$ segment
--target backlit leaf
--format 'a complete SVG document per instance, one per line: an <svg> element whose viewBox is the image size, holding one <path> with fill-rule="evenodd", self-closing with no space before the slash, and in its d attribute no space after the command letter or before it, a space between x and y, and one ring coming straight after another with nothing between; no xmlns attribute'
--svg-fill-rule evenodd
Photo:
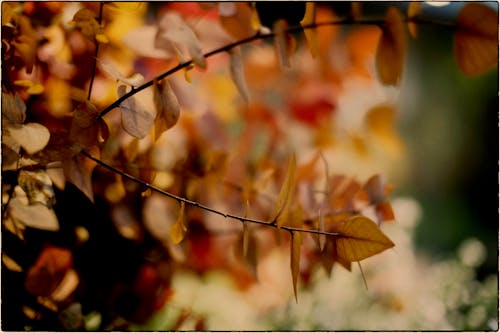
<svg viewBox="0 0 500 333"><path fill-rule="evenodd" d="M231 78L237 88L240 95L246 104L248 105L249 101L249 93L244 74L244 70L241 52L240 48L236 47L229 51L230 57L230 70Z"/></svg>
<svg viewBox="0 0 500 333"><path fill-rule="evenodd" d="M187 231L187 229L185 225L185 203L181 201L181 204L176 222L172 226L170 230L170 236L174 244L179 244L184 238Z"/></svg>
<svg viewBox="0 0 500 333"><path fill-rule="evenodd" d="M86 8L82 8L74 14L73 21L69 22L79 29L85 37L92 41L96 40L102 43L107 43L108 41L107 37L104 34L103 29L96 20L94 12Z"/></svg>
<svg viewBox="0 0 500 333"><path fill-rule="evenodd" d="M184 62L185 57L183 52L187 51L192 58L194 63L201 68L206 68L206 61L201 49L200 42L191 28L187 25L179 14L171 12L168 12L160 18L157 34L155 38L155 46L157 47L177 54L180 62Z"/></svg>
<svg viewBox="0 0 500 333"><path fill-rule="evenodd" d="M277 222L278 228L282 226L284 221L279 222L277 221L281 214L288 209L293 199L293 193L295 190L295 181L296 165L296 161L295 154L292 154L291 158L290 158L287 171L284 182L281 188L275 207L275 209L271 217L271 221Z"/></svg>
<svg viewBox="0 0 500 333"><path fill-rule="evenodd" d="M22 200L16 197L11 200L8 207L10 216L17 221L28 227L49 231L55 231L59 230L59 223L54 211L41 203L27 204L23 203Z"/></svg>
<svg viewBox="0 0 500 333"><path fill-rule="evenodd" d="M493 9L483 4L477 3L467 3L460 12L457 21L457 29L454 36L454 53L460 69L465 75L472 76L483 74L494 67L498 64L498 13Z"/></svg>
<svg viewBox="0 0 500 333"><path fill-rule="evenodd" d="M154 87L154 102L157 110L157 114L155 122L155 135L157 139L164 131L169 129L174 126L177 122L179 118L180 114L180 106L178 100L169 83L167 79L160 82L155 82Z"/></svg>
<svg viewBox="0 0 500 333"><path fill-rule="evenodd" d="M396 85L399 83L403 69L407 44L407 40L403 14L395 7L389 7L382 27L383 33L378 46L376 57L376 66L379 78L382 83L386 85Z"/></svg>
<svg viewBox="0 0 500 333"><path fill-rule="evenodd" d="M136 87L140 85L144 82L144 77L143 75L139 73L135 73L128 77L125 76L111 65L102 60L98 59L97 58L99 66L105 73L106 73L115 79L127 85L134 87Z"/></svg>
<svg viewBox="0 0 500 333"><path fill-rule="evenodd" d="M356 215L344 220L338 222L333 225L332 232L337 232L342 236L337 236L336 243L336 250L339 257L349 262L359 261L365 259L381 252L394 246L394 244L379 228L376 223L366 217L360 215Z"/></svg>
<svg viewBox="0 0 500 333"><path fill-rule="evenodd" d="M142 107L136 98L136 96L131 96L124 101L120 104L122 125L124 130L131 135L137 138L144 138L148 133L154 121L153 115ZM118 94L121 98L126 92L126 87L122 85L118 87Z"/></svg>
<svg viewBox="0 0 500 333"><path fill-rule="evenodd" d="M304 29L304 33L307 40L312 57L315 58L318 54L318 34L317 29ZM301 22L300 22L302 26L306 26L315 23L316 2L306 2L306 11L304 17Z"/></svg>
<svg viewBox="0 0 500 333"><path fill-rule="evenodd" d="M50 137L50 133L46 127L40 124L36 123L28 123L23 125L10 127L8 129L10 135L16 142L22 146L27 153L31 155L40 151L46 146L49 141Z"/></svg>

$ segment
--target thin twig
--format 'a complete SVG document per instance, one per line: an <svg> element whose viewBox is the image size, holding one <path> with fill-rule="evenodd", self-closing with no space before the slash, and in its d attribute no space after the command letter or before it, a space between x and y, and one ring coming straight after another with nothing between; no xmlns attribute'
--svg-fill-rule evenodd
<svg viewBox="0 0 500 333"><path fill-rule="evenodd" d="M237 220L241 222L247 222L261 225L275 228L279 228L276 224L271 222L225 213L213 208L185 198L176 195L161 189L157 187L131 175L116 168L93 156L83 149L81 153L101 166L122 176L123 177L140 184L154 191L179 202L183 202L186 204L226 218ZM287 226L281 226L281 229L291 232L295 231L314 234L321 234L329 236L341 236L340 233L329 232L309 229L298 228Z"/></svg>
<svg viewBox="0 0 500 333"><path fill-rule="evenodd" d="M177 72L194 64L193 60L188 60L188 61L181 63L161 74L137 87L133 87L129 92L125 94L103 109L96 119L100 119L112 110L118 107L122 102L141 91L153 85L155 81L159 81ZM380 25L384 24L384 20L354 20L351 18L346 18L346 19L317 22L305 25L299 25L287 28L284 32L288 33L292 33L300 31L304 29L314 29L334 25ZM262 40L274 37L275 33L274 32L264 33L257 32L255 35L230 43L204 54L204 58L210 57L219 53L226 52L238 46L246 44L258 40ZM407 18L405 22L412 22L418 24L432 24L446 26L453 26L454 22L439 21L421 18Z"/></svg>

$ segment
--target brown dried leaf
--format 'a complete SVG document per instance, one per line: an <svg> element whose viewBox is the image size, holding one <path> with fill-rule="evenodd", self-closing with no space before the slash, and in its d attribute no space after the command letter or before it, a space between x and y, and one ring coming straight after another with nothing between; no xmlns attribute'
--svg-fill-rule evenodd
<svg viewBox="0 0 500 333"><path fill-rule="evenodd" d="M92 180L92 172L96 164L88 159L80 155L76 155L71 158L63 161L63 168L65 177L67 181L73 184L89 198L94 203L94 198Z"/></svg>
<svg viewBox="0 0 500 333"><path fill-rule="evenodd" d="M403 14L396 8L391 6L388 10L385 18L385 22L382 27L383 33L379 43L376 55L376 66L380 81L386 85L398 85L402 74L404 64L407 45L407 40Z"/></svg>
<svg viewBox="0 0 500 333"><path fill-rule="evenodd" d="M236 86L239 93L242 98L247 105L249 104L249 93L245 78L242 57L240 48L236 47L229 51L230 57L230 72L232 80Z"/></svg>
<svg viewBox="0 0 500 333"><path fill-rule="evenodd" d="M156 139L166 130L168 130L176 124L179 118L181 109L178 100L167 79L154 83L154 102L157 110L157 114L155 122L155 133Z"/></svg>
<svg viewBox="0 0 500 333"><path fill-rule="evenodd" d="M294 292L295 299L298 304L297 291L297 286L298 278L300 271L300 257L302 241L302 233L297 231L291 231L291 261L290 261L292 276L292 280Z"/></svg>
<svg viewBox="0 0 500 333"><path fill-rule="evenodd" d="M122 124L123 129L128 133L133 136L137 138L144 138L148 133L154 121L153 115L149 112L142 106L138 102L135 96L131 96L124 101L120 104ZM121 98L126 92L126 86L120 85L118 88L118 94Z"/></svg>
<svg viewBox="0 0 500 333"><path fill-rule="evenodd" d="M274 212L271 216L271 221L276 222L279 229L283 225L284 221L280 216L287 212L292 201L295 189L296 157L295 159L295 154L292 154L291 158L290 158L287 171L284 182L282 186L276 203Z"/></svg>
<svg viewBox="0 0 500 333"><path fill-rule="evenodd" d="M480 75L490 70L498 64L498 13L493 9L483 4L477 3L467 3L460 12L457 21L457 29L454 36L454 53L460 69L465 75L472 76Z"/></svg>

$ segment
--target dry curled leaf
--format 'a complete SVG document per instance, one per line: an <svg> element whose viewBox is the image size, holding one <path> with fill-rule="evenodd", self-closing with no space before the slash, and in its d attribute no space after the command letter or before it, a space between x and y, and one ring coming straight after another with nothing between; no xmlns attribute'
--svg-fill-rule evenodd
<svg viewBox="0 0 500 333"><path fill-rule="evenodd" d="M246 104L248 105L249 101L249 93L244 74L244 70L241 52L240 48L236 47L229 51L230 57L230 70L231 78L234 83L235 84L240 95Z"/></svg>
<svg viewBox="0 0 500 333"><path fill-rule="evenodd" d="M468 3L461 9L456 23L457 27L454 36L454 53L460 69L466 75L471 76L480 75L495 67L498 63L498 13L493 9L484 4L476 3Z"/></svg>
<svg viewBox="0 0 500 333"><path fill-rule="evenodd" d="M398 85L402 74L404 64L407 45L407 38L403 14L395 7L391 6L388 10L382 28L383 32L378 47L376 55L376 66L380 81L385 85Z"/></svg>

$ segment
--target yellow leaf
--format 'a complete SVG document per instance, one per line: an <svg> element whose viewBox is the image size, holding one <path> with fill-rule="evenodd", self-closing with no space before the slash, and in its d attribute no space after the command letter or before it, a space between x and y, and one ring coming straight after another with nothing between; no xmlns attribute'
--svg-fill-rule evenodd
<svg viewBox="0 0 500 333"><path fill-rule="evenodd" d="M359 261L365 259L381 252L394 246L394 244L379 228L376 223L366 217L360 215L356 215L338 222L333 225L331 231L339 233L336 240L336 252L339 257L349 262Z"/></svg>
<svg viewBox="0 0 500 333"><path fill-rule="evenodd" d="M109 40L106 35L102 33L97 33L95 37L97 42L105 44L109 43Z"/></svg>
<svg viewBox="0 0 500 333"><path fill-rule="evenodd" d="M291 158L290 158L287 171L284 182L281 188L275 208L274 212L270 221L277 222L278 229L283 225L283 221L278 221L278 219L283 212L287 210L293 198L293 193L295 189L296 157L295 159L295 154L292 154Z"/></svg>
<svg viewBox="0 0 500 333"><path fill-rule="evenodd" d="M2 262L5 266L5 267L11 271L19 272L23 272L23 270L21 266L13 259L4 253L2 253Z"/></svg>
<svg viewBox="0 0 500 333"><path fill-rule="evenodd" d="M179 212L179 214L176 221L172 226L170 230L170 236L174 244L179 244L184 238L187 231L187 229L184 223L185 223L185 203L181 201L181 206Z"/></svg>
<svg viewBox="0 0 500 333"><path fill-rule="evenodd" d="M300 257L302 241L302 233L297 231L292 231L291 234L292 239L291 240L291 264L292 280L295 298L296 302L298 302L297 295L297 286L298 278L300 271Z"/></svg>
<svg viewBox="0 0 500 333"><path fill-rule="evenodd" d="M493 9L485 5L476 3L468 3L462 9L459 14L457 21L457 29L454 36L454 53L460 69L465 75L472 76L483 74L494 67L498 64L498 13Z"/></svg>
<svg viewBox="0 0 500 333"><path fill-rule="evenodd" d="M318 42L317 29L304 29L304 33L307 40L312 57L315 58L318 54ZM300 22L302 26L310 25L315 23L315 19L316 5L314 2L306 2L306 11L304 17L301 22Z"/></svg>
<svg viewBox="0 0 500 333"><path fill-rule="evenodd" d="M402 73L407 45L407 40L404 21L404 17L398 9L394 7L390 7L387 12L385 21L382 27L383 33L377 49L376 60L376 66L380 81L386 85L396 85L399 83Z"/></svg>
<svg viewBox="0 0 500 333"><path fill-rule="evenodd" d="M422 2L413 1L408 4L407 15L409 20L408 25L408 29L412 37L415 38L417 37L417 24L411 21L413 19L420 14L422 5Z"/></svg>

